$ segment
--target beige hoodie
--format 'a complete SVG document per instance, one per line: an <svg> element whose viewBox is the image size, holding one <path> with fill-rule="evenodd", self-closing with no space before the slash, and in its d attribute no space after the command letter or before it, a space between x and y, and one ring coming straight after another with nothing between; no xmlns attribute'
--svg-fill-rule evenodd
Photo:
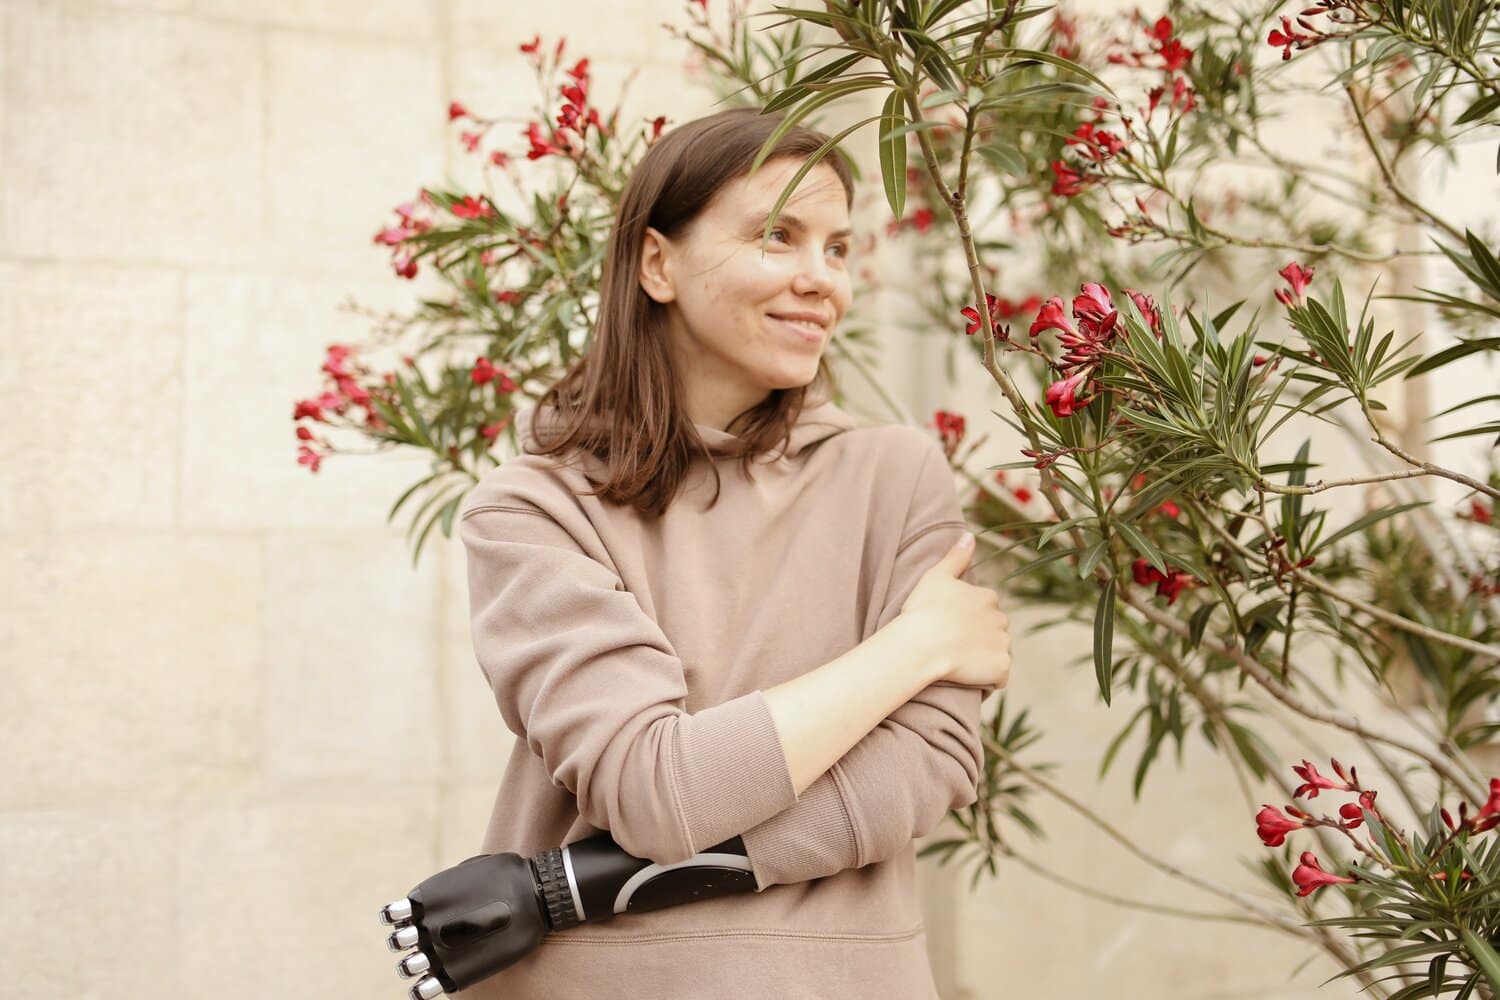
<svg viewBox="0 0 1500 1000"><path fill-rule="evenodd" d="M606 831L635 856L669 864L741 834L758 890L587 924L549 935L536 952L460 996L512 1000L607 998L936 998L914 883L914 839L930 832L950 810L974 802L981 768L980 705L988 690L939 682L894 711L809 788L795 796L782 746L762 692L844 654L894 618L919 578L957 540L965 525L949 467L934 437L906 426L862 427L831 401L808 401L784 452L758 459L748 480L733 459L715 457L722 480L717 506L704 510L715 486L705 457L664 516L656 521L583 492L591 456L569 465L525 453L484 475L461 511L475 653L507 728L517 736L480 850L531 855ZM695 425L711 448L733 440L723 429ZM516 415L523 451L530 440L534 407Z"/></svg>

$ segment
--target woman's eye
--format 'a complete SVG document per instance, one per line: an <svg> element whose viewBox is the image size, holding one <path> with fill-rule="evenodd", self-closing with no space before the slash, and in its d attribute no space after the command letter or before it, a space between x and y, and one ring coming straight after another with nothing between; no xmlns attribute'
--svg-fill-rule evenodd
<svg viewBox="0 0 1500 1000"><path fill-rule="evenodd" d="M839 243L832 246L839 250L839 257L844 258L848 257L849 249L846 244Z"/></svg>
<svg viewBox="0 0 1500 1000"><path fill-rule="evenodd" d="M778 234L786 235L787 231L783 229L777 228L779 229L773 229L771 234L774 238Z"/></svg>

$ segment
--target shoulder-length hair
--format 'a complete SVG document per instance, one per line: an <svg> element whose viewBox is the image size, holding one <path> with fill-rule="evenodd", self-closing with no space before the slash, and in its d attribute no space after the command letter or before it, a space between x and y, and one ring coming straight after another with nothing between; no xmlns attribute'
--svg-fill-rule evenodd
<svg viewBox="0 0 1500 1000"><path fill-rule="evenodd" d="M537 412L552 410L545 428L536 421L529 454L560 455L578 448L598 458L605 470L590 493L656 517L666 510L686 476L695 455L710 453L682 405L681 386L669 359L665 306L648 296L638 280L646 227L650 226L670 238L688 227L725 183L746 175L757 154L784 118L782 113L763 114L753 108L737 108L689 121L664 134L645 152L623 189L603 268L597 319L586 351L538 401ZM753 458L779 445L785 449L809 392L825 397L835 384L825 356L809 385L771 391L763 402L735 416L727 429L741 441L714 453L738 459L748 476ZM822 132L798 125L788 130L765 162L782 157L808 158L829 140ZM847 206L852 207L854 186L845 155L836 146L820 162L832 167L845 188ZM716 504L720 472L714 466Z"/></svg>

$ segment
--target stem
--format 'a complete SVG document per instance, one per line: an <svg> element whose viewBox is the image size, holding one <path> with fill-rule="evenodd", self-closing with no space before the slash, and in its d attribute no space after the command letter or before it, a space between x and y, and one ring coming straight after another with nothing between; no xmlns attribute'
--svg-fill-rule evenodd
<svg viewBox="0 0 1500 1000"><path fill-rule="evenodd" d="M1460 483L1500 501L1500 490L1464 474L1443 468L1432 463L1420 460L1386 437L1376 421L1362 394L1358 400L1367 422L1374 433L1373 441L1403 461L1430 474Z"/></svg>
<svg viewBox="0 0 1500 1000"><path fill-rule="evenodd" d="M1242 650L1212 637L1204 636L1202 644L1235 663L1264 689L1284 705L1305 717L1405 752L1425 762L1473 801L1483 801L1487 799L1447 757L1402 739L1370 728L1353 715L1332 709L1324 710L1307 703L1283 684L1259 661ZM1189 637L1188 625L1147 603L1127 589L1117 591L1122 602L1134 608L1151 622L1179 636Z"/></svg>

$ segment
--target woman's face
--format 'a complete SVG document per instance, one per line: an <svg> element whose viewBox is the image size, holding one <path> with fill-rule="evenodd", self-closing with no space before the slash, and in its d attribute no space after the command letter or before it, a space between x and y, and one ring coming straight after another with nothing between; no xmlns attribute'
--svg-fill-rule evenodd
<svg viewBox="0 0 1500 1000"><path fill-rule="evenodd" d="M813 380L828 339L850 305L851 285L848 257L853 246L844 189L834 169L821 162L804 177L781 210L763 253L761 245L765 223L780 192L804 161L790 156L766 161L752 178L739 177L725 185L677 238L670 240L648 226L643 247L640 281L647 294L667 307L669 343L674 367L682 381L691 419L723 429L736 414L762 401L770 390L807 385ZM781 318L801 313L810 321L798 324Z"/></svg>

